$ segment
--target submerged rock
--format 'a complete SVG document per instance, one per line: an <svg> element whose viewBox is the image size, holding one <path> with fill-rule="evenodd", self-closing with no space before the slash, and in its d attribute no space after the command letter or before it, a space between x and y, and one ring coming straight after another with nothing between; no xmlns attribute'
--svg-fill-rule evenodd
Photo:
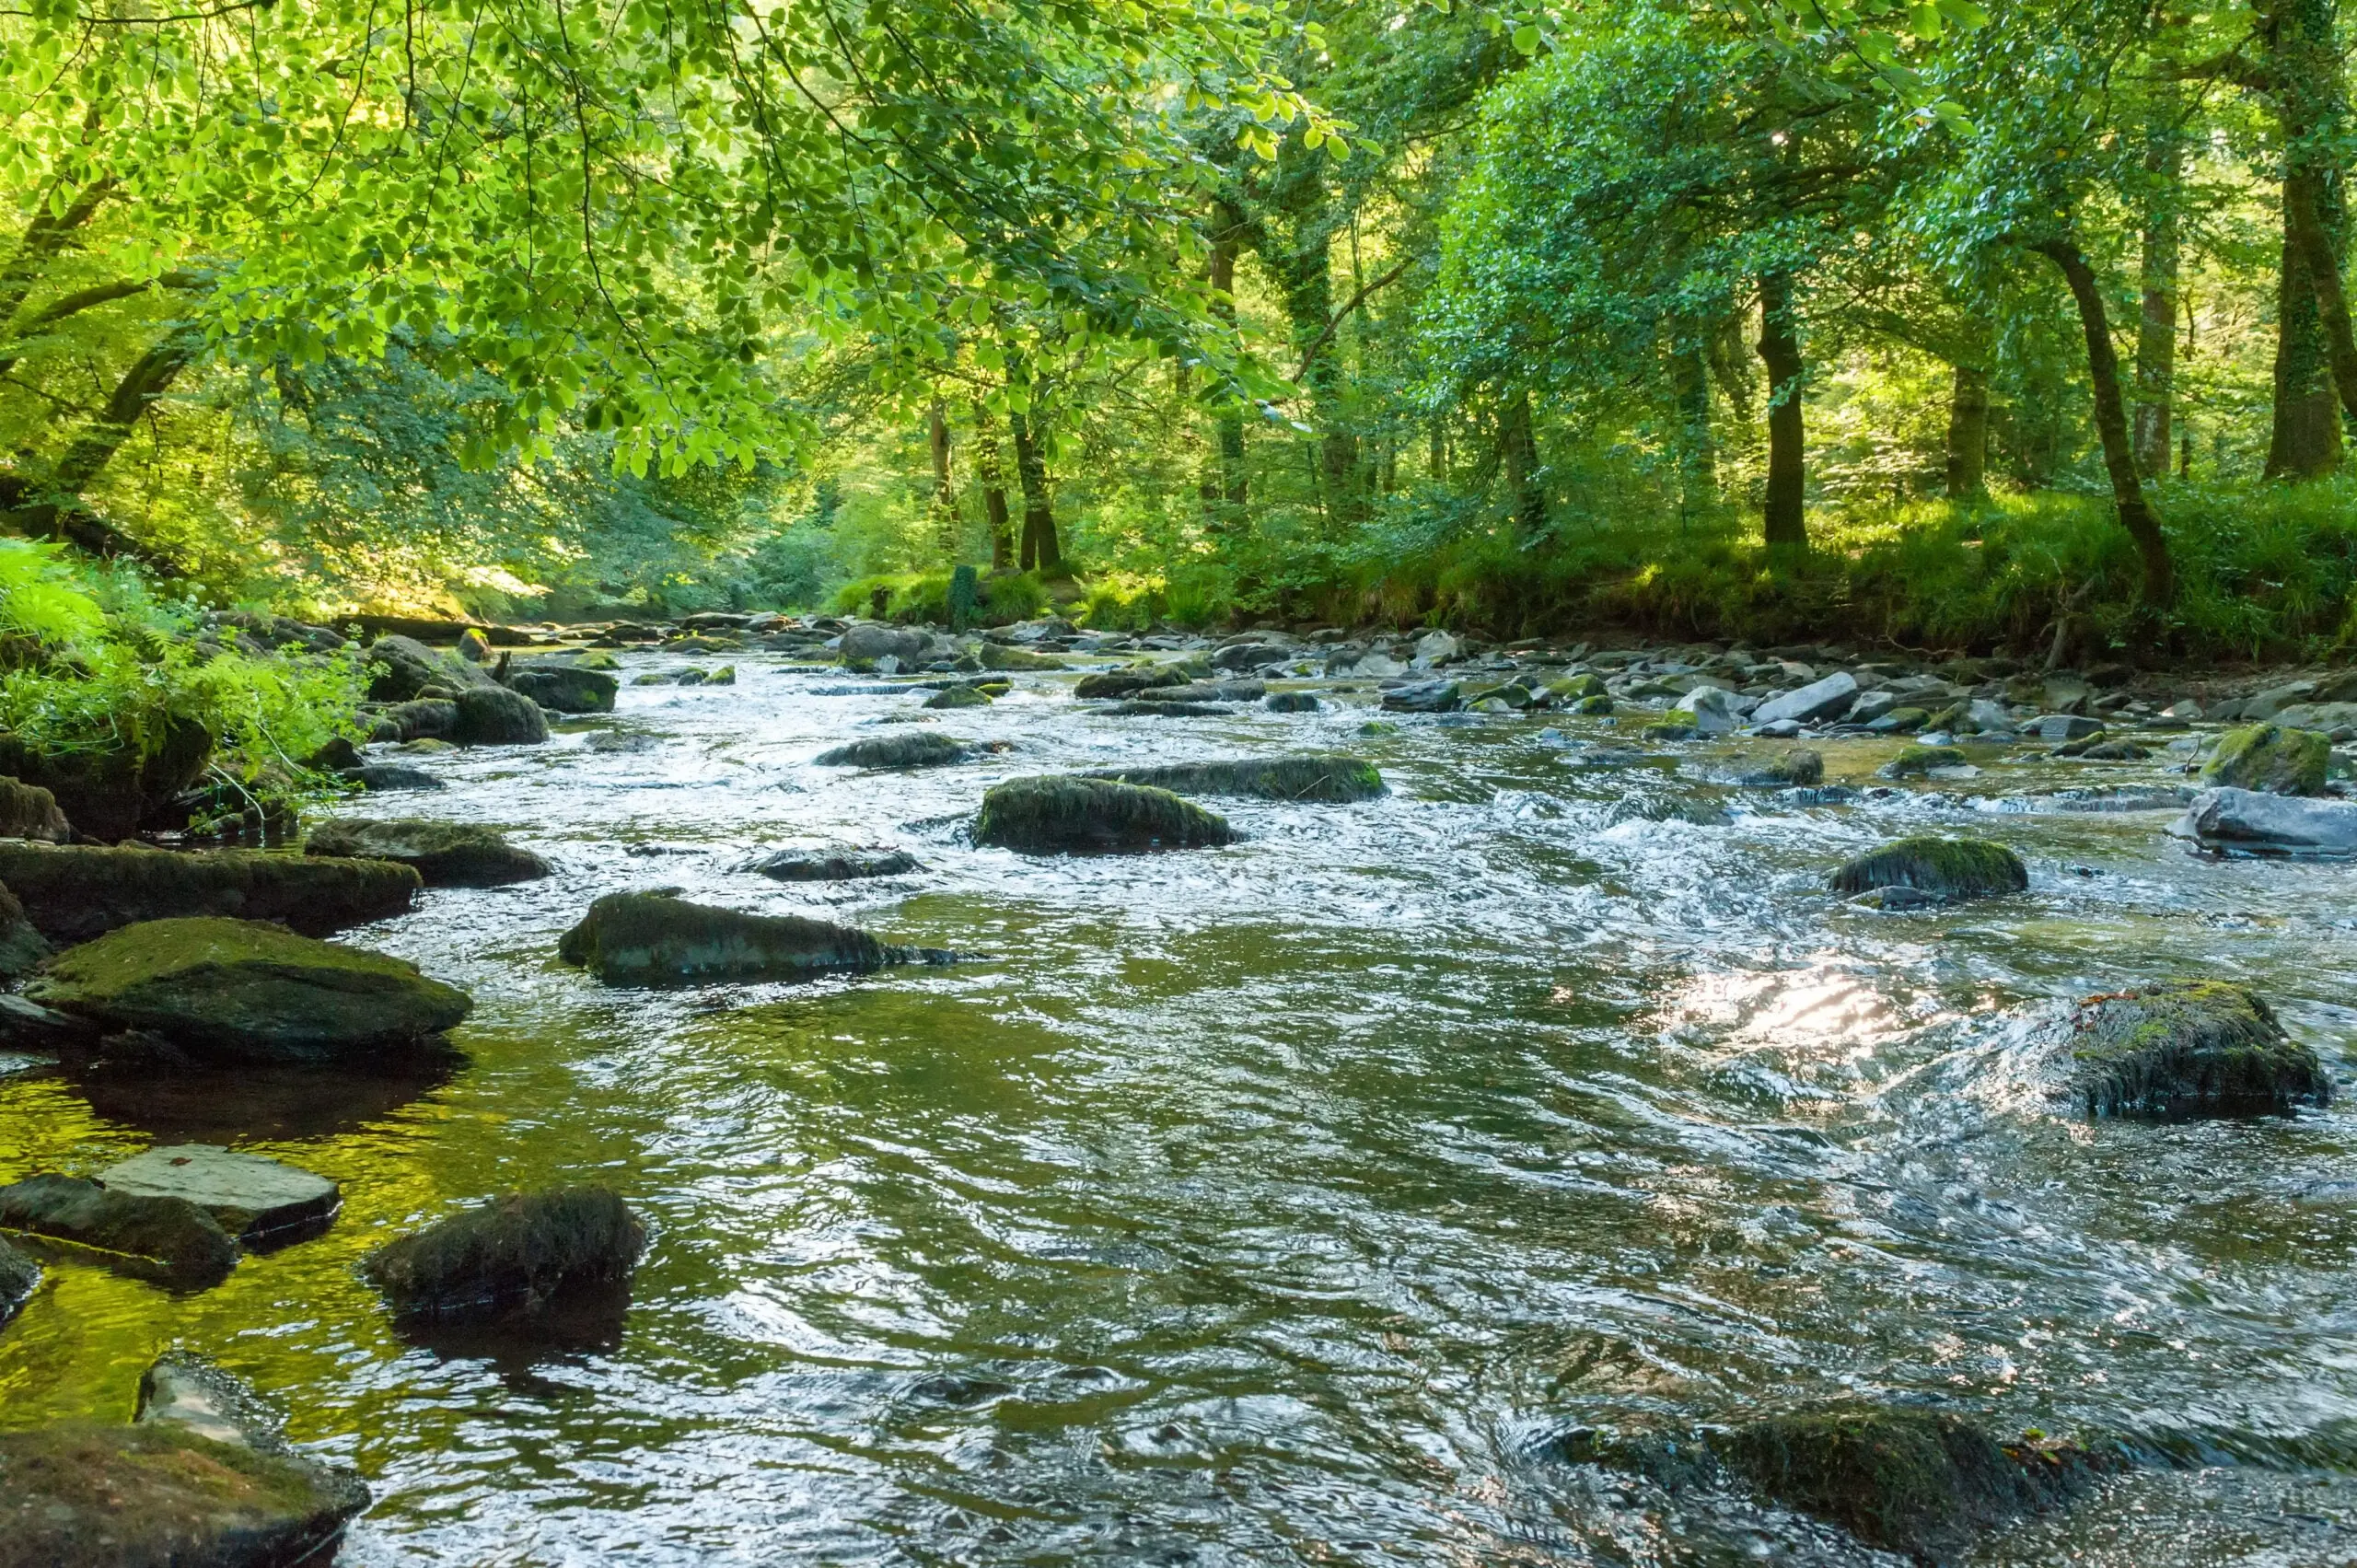
<svg viewBox="0 0 2357 1568"><path fill-rule="evenodd" d="M4 1239L0 1239L0 1326L4 1326L39 1285L42 1272L40 1264Z"/></svg>
<svg viewBox="0 0 2357 1568"><path fill-rule="evenodd" d="M958 685L945 688L929 697L921 706L934 710L947 710L990 706L993 699L971 686Z"/></svg>
<svg viewBox="0 0 2357 1568"><path fill-rule="evenodd" d="M784 849L752 862L742 868L784 882L851 880L902 875L921 868L919 861L906 851L858 850L815 851Z"/></svg>
<svg viewBox="0 0 2357 1568"><path fill-rule="evenodd" d="M1165 789L1083 776L1042 776L1010 780L987 791L971 835L975 843L1032 853L1118 852L1227 844L1236 838L1225 820Z"/></svg>
<svg viewBox="0 0 2357 1568"><path fill-rule="evenodd" d="M126 926L49 959L25 991L29 1001L119 1029L149 1033L202 1056L259 1062L366 1062L410 1050L457 1027L472 1005L464 993L426 978L404 959L302 937L271 923L215 918L160 920Z"/></svg>
<svg viewBox="0 0 2357 1568"><path fill-rule="evenodd" d="M1893 759L1877 771L1880 777L1894 780L1925 777L1935 770L1967 766L1969 760L1960 749L1949 746L1911 745L1902 749Z"/></svg>
<svg viewBox="0 0 2357 1568"><path fill-rule="evenodd" d="M2025 1516L2057 1509L2127 1463L2122 1454L2031 1438L2003 1444L1978 1425L1950 1413L1897 1407L1851 1406L1775 1416L1731 1427L1626 1440L1577 1434L1567 1446L1571 1458L1636 1471L1674 1491L1737 1481L1775 1503L1841 1527L1865 1545L1933 1565L1961 1563L1983 1533Z"/></svg>
<svg viewBox="0 0 2357 1568"><path fill-rule="evenodd" d="M0 1229L62 1247L87 1249L88 1257L116 1271L184 1290L202 1290L220 1283L235 1269L238 1254L235 1240L209 1214L182 1199L115 1192L91 1180L44 1173L0 1188Z"/></svg>
<svg viewBox="0 0 2357 1568"><path fill-rule="evenodd" d="M1044 671L1063 670L1069 667L1061 659L984 640L978 650L979 660L985 669L1009 671Z"/></svg>
<svg viewBox="0 0 2357 1568"><path fill-rule="evenodd" d="M1180 794L1232 796L1286 801L1348 803L1378 797L1387 791L1375 764L1345 755L1329 754L1173 764L1129 769L1093 771L1082 776L1155 787Z"/></svg>
<svg viewBox="0 0 2357 1568"><path fill-rule="evenodd" d="M2005 846L1983 842L1918 836L1898 841L1850 860L1834 873L1829 884L1834 892L1853 895L1901 888L1942 902L2026 891L2027 870L2016 854Z"/></svg>
<svg viewBox="0 0 2357 1568"><path fill-rule="evenodd" d="M0 838L17 838L58 842L69 840L72 828L51 791L28 784L10 777L0 777Z"/></svg>
<svg viewBox="0 0 2357 1568"><path fill-rule="evenodd" d="M366 764L343 770L339 777L366 792L431 791L446 787L439 778L420 769L395 764Z"/></svg>
<svg viewBox="0 0 2357 1568"><path fill-rule="evenodd" d="M1214 703L1161 700L1154 698L1132 698L1119 702L1109 711L1116 715L1132 716L1188 717L1225 716L1234 711L1229 707Z"/></svg>
<svg viewBox="0 0 2357 1568"><path fill-rule="evenodd" d="M546 741L550 732L539 704L523 693L492 685L460 692L456 700L457 722L447 738L462 746L534 745Z"/></svg>
<svg viewBox="0 0 2357 1568"><path fill-rule="evenodd" d="M1740 774L1736 782L1747 786L1774 788L1814 786L1822 783L1825 772L1823 752L1810 748L1793 748L1763 765Z"/></svg>
<svg viewBox="0 0 2357 1568"><path fill-rule="evenodd" d="M1263 708L1273 713L1314 713L1321 710L1323 704L1315 694L1306 691L1270 692L1263 700Z"/></svg>
<svg viewBox="0 0 2357 1568"><path fill-rule="evenodd" d="M1178 686L1187 683L1187 676L1174 667L1164 666L1149 668L1132 668L1096 672L1082 677L1074 689L1074 697L1084 699L1115 699L1132 696L1158 688Z"/></svg>
<svg viewBox="0 0 2357 1568"><path fill-rule="evenodd" d="M2312 1050L2291 1040L2264 1001L2240 986L2205 980L2091 998L2080 1004L2073 1015L2068 1095L2090 1117L2131 1117L2171 1120L2289 1114L2297 1105L2327 1105L2332 1098L2331 1076Z"/></svg>
<svg viewBox="0 0 2357 1568"><path fill-rule="evenodd" d="M456 1214L375 1250L362 1265L366 1277L386 1295L397 1318L447 1323L538 1316L559 1307L569 1294L610 1288L628 1281L644 1248L645 1226L619 1196L602 1188L586 1187L505 1196Z"/></svg>
<svg viewBox="0 0 2357 1568"><path fill-rule="evenodd" d="M957 739L932 730L918 731L862 739L822 752L814 761L820 766L855 767L874 770L919 768L958 762L968 756L968 748Z"/></svg>
<svg viewBox="0 0 2357 1568"><path fill-rule="evenodd" d="M188 853L134 846L51 845L0 840L0 882L17 894L34 929L61 945L86 941L124 925L174 917L213 914L277 922L308 935L317 935L408 912L422 883L413 869L379 861L313 858L229 849Z"/></svg>
<svg viewBox="0 0 2357 1568"><path fill-rule="evenodd" d="M799 916L761 915L693 903L661 893L620 893L601 897L560 941L559 957L566 963L587 968L608 985L658 985L805 979L829 973L863 972L911 961L948 961L946 953L888 946L865 931Z"/></svg>
<svg viewBox="0 0 2357 1568"><path fill-rule="evenodd" d="M512 672L506 684L543 709L564 714L610 713L614 711L619 685L617 677L576 664L537 663Z"/></svg>
<svg viewBox="0 0 2357 1568"><path fill-rule="evenodd" d="M1459 704L1461 689L1457 681L1446 679L1432 679L1392 688L1382 694L1381 705L1386 711L1434 713L1454 711Z"/></svg>
<svg viewBox="0 0 2357 1568"><path fill-rule="evenodd" d="M2330 743L2325 735L2270 723L2249 726L2223 734L2200 775L2204 784L2214 787L2241 789L2283 796L2310 796L2323 794L2330 758Z"/></svg>
<svg viewBox="0 0 2357 1568"><path fill-rule="evenodd" d="M81 1422L0 1434L0 1564L66 1568L287 1568L331 1562L348 1520L368 1505L369 1491L357 1478L286 1453L215 1440L187 1423L161 1419L121 1427Z"/></svg>
<svg viewBox="0 0 2357 1568"><path fill-rule="evenodd" d="M479 824L418 819L334 819L312 829L304 849L307 855L390 861L414 868L426 887L493 887L535 879L551 875L552 867L542 856L510 843L493 829Z"/></svg>
<svg viewBox="0 0 2357 1568"><path fill-rule="evenodd" d="M2200 848L2219 854L2328 857L2357 856L2357 803L2335 799L2299 798L2238 788L2216 788L2197 796L2183 816L2167 830L2173 835L2193 839ZM0 864L0 879L6 877L5 864Z"/></svg>
<svg viewBox="0 0 2357 1568"><path fill-rule="evenodd" d="M162 1145L103 1169L97 1179L109 1191L138 1196L179 1198L201 1207L244 1247L257 1250L287 1245L325 1231L341 1208L341 1191L331 1180L263 1156L201 1144Z"/></svg>

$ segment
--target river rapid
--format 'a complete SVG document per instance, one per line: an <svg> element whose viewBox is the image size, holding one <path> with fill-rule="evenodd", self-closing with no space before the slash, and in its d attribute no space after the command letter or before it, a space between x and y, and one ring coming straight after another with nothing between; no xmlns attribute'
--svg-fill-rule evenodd
<svg viewBox="0 0 2357 1568"><path fill-rule="evenodd" d="M473 993L462 1068L429 1083L269 1075L165 1085L91 1081L37 1060L0 1060L0 1178L90 1170L157 1142L228 1141L336 1179L346 1201L336 1227L189 1296L85 1268L60 1268L0 1340L0 1423L127 1415L142 1366L175 1344L208 1353L288 1406L296 1440L365 1474L377 1499L344 1547L346 1564L1887 1563L1817 1525L1734 1498L1678 1499L1559 1457L1573 1427L1737 1417L1840 1394L1938 1400L2003 1429L2114 1433L2166 1459L1984 1543L1980 1564L2328 1564L2357 1562L2357 1132L2344 1046L2357 1029L2357 868L2199 858L2164 833L2170 809L2086 810L2057 790L2177 788L2178 757L2107 765L1975 752L1982 771L1829 807L1709 783L1759 741L1696 742L1638 767L1588 765L1636 725L1549 715L1398 716L1396 733L1363 735L1375 693L1342 694L1319 714L1118 718L1073 702L1068 677L1026 675L993 707L922 715L948 734L1008 749L960 765L888 775L818 768L816 753L916 714L923 692L740 654L734 688L624 687L615 716L564 724L548 745L424 758L447 789L367 800L367 812L494 822L558 866L546 881L427 894L414 914L345 934ZM403 1340L354 1268L371 1246L492 1192L580 1181L616 1188L653 1233L620 1334L569 1344ZM2038 1066L2064 998L2193 975L2248 982L2344 1081L2335 1107L2288 1120L2166 1126L2069 1121L2045 1097ZM1350 750L1380 765L1391 795L1353 807L1212 801L1246 836L1234 847L1131 857L1029 859L963 840L984 786L1017 774L1295 750ZM556 939L601 892L659 886L737 908L817 913L971 959L816 984L613 991L555 961ZM1911 915L1852 910L1822 889L1840 858L1925 830L1991 836L2026 857L2026 896ZM759 850L837 842L909 848L923 869L879 881L782 886L740 869ZM1898 741L1827 741L1829 781L1867 784ZM1701 798L1729 810L1724 825L1648 817ZM623 677L680 659L626 654Z"/></svg>

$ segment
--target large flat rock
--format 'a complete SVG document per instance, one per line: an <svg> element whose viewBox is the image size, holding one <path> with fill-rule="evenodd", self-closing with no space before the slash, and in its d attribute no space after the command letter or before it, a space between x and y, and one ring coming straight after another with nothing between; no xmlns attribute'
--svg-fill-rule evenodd
<svg viewBox="0 0 2357 1568"><path fill-rule="evenodd" d="M108 1191L143 1196L179 1198L201 1207L249 1249L263 1249L316 1235L327 1228L341 1207L341 1191L333 1181L265 1157L200 1143L157 1147L99 1171L98 1179Z"/></svg>
<svg viewBox="0 0 2357 1568"><path fill-rule="evenodd" d="M791 981L832 973L863 972L910 961L946 961L947 954L888 946L863 930L799 916L770 916L703 905L660 894L624 893L602 896L560 941L559 955L564 962L587 968L608 984L655 986L749 981Z"/></svg>
<svg viewBox="0 0 2357 1568"><path fill-rule="evenodd" d="M307 856L386 860L412 867L428 887L494 887L543 877L551 874L551 865L539 854L513 844L493 829L483 825L418 819L340 819L322 822L312 830L306 845Z"/></svg>
<svg viewBox="0 0 2357 1568"><path fill-rule="evenodd" d="M116 1271L182 1289L205 1289L226 1278L238 1261L237 1244L210 1214L183 1200L111 1191L90 1180L44 1173L0 1188L0 1227L40 1246L68 1249L65 1257L99 1262Z"/></svg>
<svg viewBox="0 0 2357 1568"><path fill-rule="evenodd" d="M301 934L316 936L408 912L422 884L414 869L383 861L304 857L232 849L179 853L139 846L55 845L0 840L0 879L22 902L28 921L43 937L60 944L86 942L124 925L189 916L220 916L280 923Z"/></svg>

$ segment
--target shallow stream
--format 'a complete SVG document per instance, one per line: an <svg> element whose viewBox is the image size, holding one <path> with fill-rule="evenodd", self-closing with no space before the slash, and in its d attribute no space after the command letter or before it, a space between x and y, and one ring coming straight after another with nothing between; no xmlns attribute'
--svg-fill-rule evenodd
<svg viewBox="0 0 2357 1568"><path fill-rule="evenodd" d="M994 707L937 714L943 732L1012 748L969 764L890 775L816 768L817 752L916 711L921 694L741 656L735 688L639 688L543 747L429 758L447 790L371 800L369 809L495 822L558 865L548 881L428 894L415 914L347 934L473 992L464 1067L438 1083L239 1078L191 1086L83 1080L40 1062L0 1061L0 1177L87 1171L157 1142L233 1142L340 1180L338 1225L195 1295L63 1267L0 1338L0 1423L127 1414L142 1366L174 1344L208 1353L287 1405L295 1438L364 1472L378 1499L345 1547L345 1563L1513 1564L1875 1561L1804 1521L1736 1502L1672 1501L1556 1457L1560 1434L1585 1423L1723 1418L1844 1393L1940 1399L2010 1429L2117 1432L2177 1459L1989 1541L1983 1564L2327 1564L2357 1562L2357 1124L2344 1050L2357 1028L2357 867L2200 860L2162 831L2173 812L2056 809L2059 788L2177 786L2170 763L2005 762L1878 800L1815 807L1705 782L1748 742L1683 747L1673 764L1586 767L1605 722L1505 714L1361 736L1371 692L1313 714L1169 720L1083 713L1063 679L1027 676ZM492 1192L591 1180L619 1189L654 1231L619 1338L563 1348L404 1341L354 1267L377 1242ZM2334 1109L2255 1124L2089 1124L2057 1116L2038 1071L2059 999L2192 974L2248 981L2345 1081ZM1353 750L1380 764L1392 795L1352 807L1214 802L1248 837L1228 848L1139 857L1028 859L962 841L984 786L1019 773L1303 749ZM816 912L977 960L804 986L611 991L554 961L555 939L599 892L665 885L736 908ZM2027 896L1927 914L1866 913L1821 890L1842 855L1919 830L1986 833L2027 857ZM904 878L789 888L737 869L760 849L835 841L908 847L924 868ZM1724 795L1731 825L1648 819L1627 806ZM1831 777L1864 784L1896 742L1829 742ZM609 730L650 737L644 750L592 750Z"/></svg>

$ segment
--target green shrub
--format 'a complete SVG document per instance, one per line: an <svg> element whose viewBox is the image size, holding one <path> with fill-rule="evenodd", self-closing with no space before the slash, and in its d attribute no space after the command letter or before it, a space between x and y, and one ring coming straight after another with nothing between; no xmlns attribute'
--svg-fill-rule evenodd
<svg viewBox="0 0 2357 1568"><path fill-rule="evenodd" d="M873 614L875 594L879 588L887 594L885 619L904 623L949 624L949 589L953 573L946 569L938 572L876 575L849 582L835 593L830 606L837 614ZM1036 617L1048 602L1048 589L1033 574L1002 574L983 576L980 582L979 608L975 624L986 626L1004 625Z"/></svg>

